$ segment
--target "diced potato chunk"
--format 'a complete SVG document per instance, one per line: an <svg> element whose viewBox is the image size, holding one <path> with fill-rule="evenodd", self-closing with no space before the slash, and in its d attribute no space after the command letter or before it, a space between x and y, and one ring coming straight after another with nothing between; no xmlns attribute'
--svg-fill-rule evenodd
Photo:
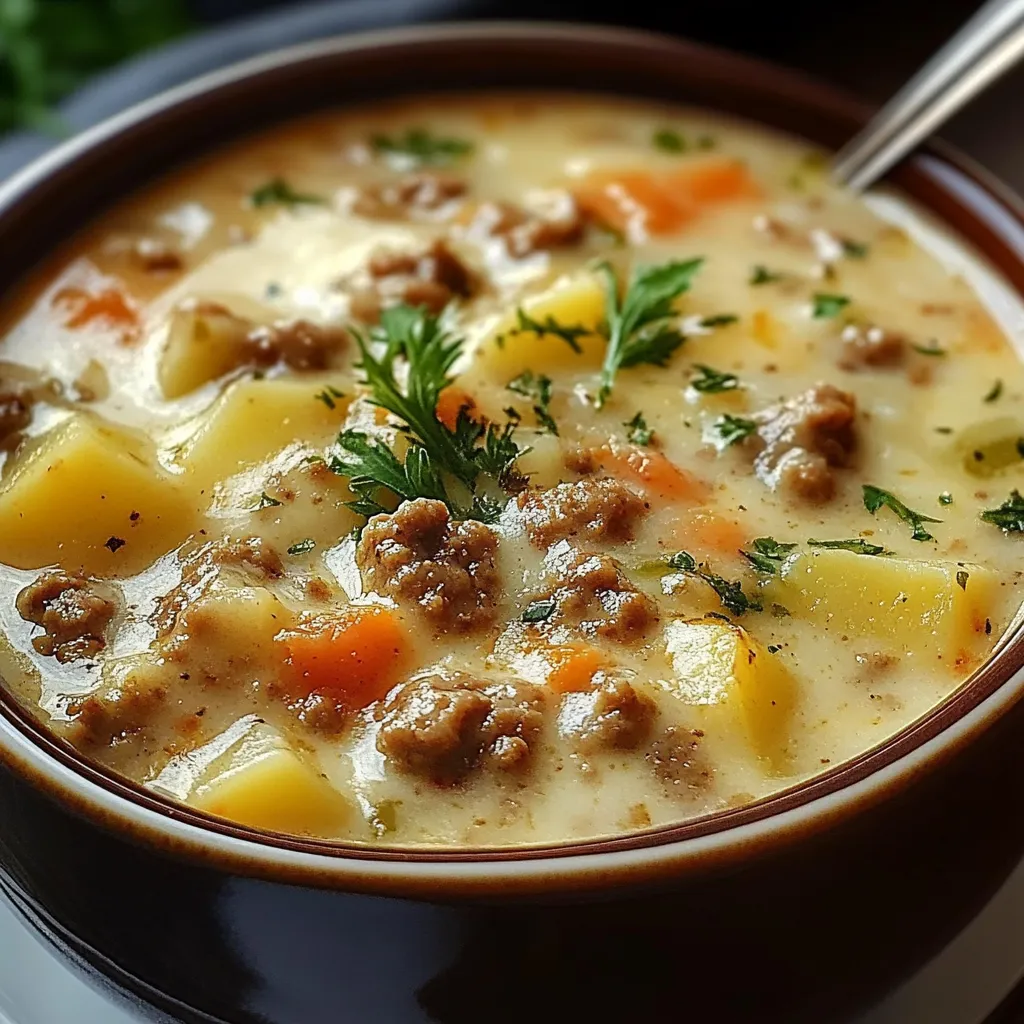
<svg viewBox="0 0 1024 1024"><path fill-rule="evenodd" d="M841 550L822 550L800 554L787 562L781 579L775 585L775 598L794 615L808 619L834 633L856 636L866 635L886 640L907 654L942 658L954 662L985 636L986 621L994 606L995 574L978 565L882 556L866 556Z"/></svg>
<svg viewBox="0 0 1024 1024"><path fill-rule="evenodd" d="M717 619L671 621L666 628L666 646L674 672L674 679L661 682L666 689L686 703L700 708L704 718L713 719L726 712L744 733L755 754L769 763L774 772L783 773L786 767L789 726L798 698L797 684L780 659L766 650L741 627Z"/></svg>
<svg viewBox="0 0 1024 1024"><path fill-rule="evenodd" d="M197 809L249 826L284 833L331 837L337 835L349 819L352 812L351 804L312 765L298 755L278 732L264 724L256 724L237 742L211 764L188 800Z"/></svg>
<svg viewBox="0 0 1024 1024"><path fill-rule="evenodd" d="M197 428L177 453L177 458L199 488L208 488L247 467L267 461L292 444L313 450L323 447L335 438L343 423L349 399L332 396L333 407L316 397L328 384L320 378L245 380L232 384L202 417Z"/></svg>
<svg viewBox="0 0 1024 1024"><path fill-rule="evenodd" d="M135 573L178 545L192 530L196 512L183 485L159 466L153 445L141 435L100 421L87 414L75 414L54 428L21 457L6 485L0 491L0 560L20 568L35 568L53 564L99 576Z"/></svg>
<svg viewBox="0 0 1024 1024"><path fill-rule="evenodd" d="M480 372L506 381L529 369L546 372L594 369L601 365L607 342L597 331L605 316L605 292L602 282L593 274L585 274L555 285L551 289L525 300L521 307L531 319L544 323L550 318L565 326L583 326L595 332L579 338L580 354L557 336L529 331L512 333L517 327L516 314L512 312L497 325L491 336L483 340L476 354L476 365Z"/></svg>
<svg viewBox="0 0 1024 1024"><path fill-rule="evenodd" d="M173 399L192 391L209 381L217 379L246 361L245 338L253 323L233 314L218 303L205 302L176 308L170 316L167 340L159 364L159 381L165 397Z"/></svg>

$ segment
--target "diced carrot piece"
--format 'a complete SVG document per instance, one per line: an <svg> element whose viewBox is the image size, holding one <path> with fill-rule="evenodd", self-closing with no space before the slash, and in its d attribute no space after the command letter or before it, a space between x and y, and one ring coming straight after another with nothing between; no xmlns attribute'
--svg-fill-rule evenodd
<svg viewBox="0 0 1024 1024"><path fill-rule="evenodd" d="M464 409L471 418L475 418L477 407L473 397L457 386L451 385L440 392L435 412L438 420L451 430L455 429L459 416L460 411Z"/></svg>
<svg viewBox="0 0 1024 1024"><path fill-rule="evenodd" d="M64 327L76 329L96 323L121 328L121 341L129 342L137 339L139 332L139 316L136 306L124 292L114 287L109 287L97 292L89 292L79 288L64 288L53 297L53 304L63 306L69 311L64 323Z"/></svg>
<svg viewBox="0 0 1024 1024"><path fill-rule="evenodd" d="M664 188L674 197L679 197L697 206L721 203L744 198L758 198L762 194L743 162L726 158L714 158L686 164L667 175L664 181Z"/></svg>
<svg viewBox="0 0 1024 1024"><path fill-rule="evenodd" d="M669 500L699 503L706 501L709 495L709 488L706 482L672 462L662 453L652 449L636 447L617 449L606 446L601 449L599 460L602 466L617 475L631 477L656 496Z"/></svg>
<svg viewBox="0 0 1024 1024"><path fill-rule="evenodd" d="M692 548L701 554L713 554L721 556L736 556L737 552L746 545L749 539L745 530L733 520L705 513L697 513L681 525L676 534L680 545L688 550Z"/></svg>
<svg viewBox="0 0 1024 1024"><path fill-rule="evenodd" d="M291 682L296 695L318 692L328 693L351 710L360 709L382 698L399 680L410 659L411 649L408 635L394 611L378 606L351 608L338 615L314 617L281 635L287 650L287 662L291 670Z"/></svg>
<svg viewBox="0 0 1024 1024"><path fill-rule="evenodd" d="M547 678L548 686L557 694L586 691L592 687L595 674L606 665L606 660L599 651L592 647L574 646L552 648L548 655L554 665Z"/></svg>
<svg viewBox="0 0 1024 1024"><path fill-rule="evenodd" d="M575 189L575 197L581 208L596 219L636 241L648 236L674 233L691 219L696 211L686 195L673 196L666 189L659 177L645 171L605 172L594 173Z"/></svg>

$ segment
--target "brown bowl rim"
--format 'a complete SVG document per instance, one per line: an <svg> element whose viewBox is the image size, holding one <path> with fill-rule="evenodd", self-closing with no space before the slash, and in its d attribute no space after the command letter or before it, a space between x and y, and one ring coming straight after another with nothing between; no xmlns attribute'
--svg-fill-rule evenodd
<svg viewBox="0 0 1024 1024"><path fill-rule="evenodd" d="M744 807L621 836L519 847L438 849L378 847L281 835L233 824L174 803L112 773L47 731L0 686L0 758L58 800L103 826L155 846L235 872L361 890L435 896L443 884L445 896L585 889L646 881L742 860L831 825L893 793L953 754L1007 711L1024 693L1024 645L1019 627L973 677L937 707L872 749L813 778ZM295 46L236 64L162 94L96 126L28 166L0 188L0 233L29 224L56 180L117 154L140 130L219 96L241 94L259 80L308 64L350 60L370 54L390 63L439 49L473 60L555 52L566 47L657 67L666 81L652 94L666 101L743 115L727 105L673 96L670 83L681 90L696 77L741 96L757 89L772 100L828 122L834 145L866 119L867 108L812 78L744 56L648 32L560 23L486 22L369 31ZM890 178L944 220L973 242L1019 292L1024 291L1024 207L1012 192L948 146L931 146L900 166ZM623 95L599 86L578 90L593 95ZM685 76L670 71L673 61L691 68Z"/></svg>

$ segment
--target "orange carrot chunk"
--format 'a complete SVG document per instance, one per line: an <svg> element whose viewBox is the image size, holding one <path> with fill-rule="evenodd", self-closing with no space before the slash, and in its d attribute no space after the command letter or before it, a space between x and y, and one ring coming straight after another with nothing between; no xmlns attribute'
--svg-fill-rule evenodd
<svg viewBox="0 0 1024 1024"><path fill-rule="evenodd" d="M698 555L708 555L736 557L739 550L747 546L750 539L741 525L733 520L706 513L698 513L681 525L676 534L677 544L687 550L693 549Z"/></svg>
<svg viewBox="0 0 1024 1024"><path fill-rule="evenodd" d="M699 504L707 500L710 492L706 482L672 462L662 453L653 449L634 447L613 449L605 445L600 451L598 460L602 466L614 475L635 480L650 494L671 501L685 501Z"/></svg>
<svg viewBox="0 0 1024 1024"><path fill-rule="evenodd" d="M742 162L727 158L711 158L695 163L687 164L672 172L664 180L664 186L671 195L698 206L706 206L746 198L758 198L762 193Z"/></svg>
<svg viewBox="0 0 1024 1024"><path fill-rule="evenodd" d="M287 650L287 663L290 668L292 688L298 696L316 692L328 693L350 710L358 710L382 698L400 679L410 660L411 647L408 635L396 613L389 609L377 606L353 607L338 615L313 617L281 636Z"/></svg>
<svg viewBox="0 0 1024 1024"><path fill-rule="evenodd" d="M95 324L119 329L121 341L126 344L137 340L140 334L140 322L137 308L128 295L113 286L97 292L90 292L80 288L64 288L53 297L53 305L62 307L68 312L63 326L72 329L78 329Z"/></svg>
<svg viewBox="0 0 1024 1024"><path fill-rule="evenodd" d="M624 234L632 240L639 241L650 235L672 234L693 218L695 211L686 195L672 196L665 188L659 177L645 171L597 172L584 181L575 191L576 201L584 211L609 227Z"/></svg>
<svg viewBox="0 0 1024 1024"><path fill-rule="evenodd" d="M435 412L436 418L450 430L454 430L458 420L460 411L465 409L470 418L474 418L477 411L476 403L471 395L455 385L451 385L440 392Z"/></svg>
<svg viewBox="0 0 1024 1024"><path fill-rule="evenodd" d="M586 691L593 686L594 677L606 664L606 660L599 651L591 647L575 646L553 648L548 654L554 665L547 678L548 686L557 694Z"/></svg>

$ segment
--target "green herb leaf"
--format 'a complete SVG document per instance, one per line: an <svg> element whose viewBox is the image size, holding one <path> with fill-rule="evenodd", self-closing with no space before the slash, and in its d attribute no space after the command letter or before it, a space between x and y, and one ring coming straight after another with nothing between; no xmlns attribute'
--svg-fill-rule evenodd
<svg viewBox="0 0 1024 1024"><path fill-rule="evenodd" d="M851 300L846 296L835 294L816 293L812 300L812 317L817 318L835 318L845 307L849 305Z"/></svg>
<svg viewBox="0 0 1024 1024"><path fill-rule="evenodd" d="M776 282L783 279L785 275L780 272L772 271L762 265L755 265L752 269L748 283L753 286Z"/></svg>
<svg viewBox="0 0 1024 1024"><path fill-rule="evenodd" d="M686 139L678 132L671 129L661 129L654 132L652 139L652 144L657 148L665 152L672 153L679 153L684 152L687 148Z"/></svg>
<svg viewBox="0 0 1024 1024"><path fill-rule="evenodd" d="M684 340L674 319L673 302L687 291L703 260L699 258L687 261L667 263L635 270L621 299L619 295L619 282L612 267L606 263L599 265L606 278L606 313L608 341L596 404L599 409L610 395L617 372L621 369L645 363L663 367Z"/></svg>
<svg viewBox="0 0 1024 1024"><path fill-rule="evenodd" d="M279 500L269 495L264 491L262 491L254 510L260 510L271 507L281 506L283 503Z"/></svg>
<svg viewBox="0 0 1024 1024"><path fill-rule="evenodd" d="M998 508L984 511L980 514L982 520L997 526L1005 532L1024 532L1024 499L1018 490L1014 489L1008 498Z"/></svg>
<svg viewBox="0 0 1024 1024"><path fill-rule="evenodd" d="M933 340L929 345L924 345L916 343L912 344L912 349L922 355L939 357L948 355L947 350L943 349Z"/></svg>
<svg viewBox="0 0 1024 1024"><path fill-rule="evenodd" d="M760 610L761 606L757 601L744 593L739 582L731 581L710 572L696 562L692 555L684 551L680 551L668 558L668 565L672 568L702 580L715 591L724 607L733 614L738 616L750 610Z"/></svg>
<svg viewBox="0 0 1024 1024"><path fill-rule="evenodd" d="M798 546L794 543L779 542L771 537L755 538L752 543L753 551L740 550L740 553L756 568L763 572L773 575L777 574L780 562L793 550Z"/></svg>
<svg viewBox="0 0 1024 1024"><path fill-rule="evenodd" d="M731 325L739 321L739 316L732 314L718 314L702 318L699 322L699 327L707 329Z"/></svg>
<svg viewBox="0 0 1024 1024"><path fill-rule="evenodd" d="M526 370L506 385L507 389L532 400L534 414L541 427L548 432L557 436L559 432L556 423L550 413L549 407L552 393L552 380L544 375L536 375L530 370Z"/></svg>
<svg viewBox="0 0 1024 1024"><path fill-rule="evenodd" d="M638 411L632 419L623 424L628 430L627 436L629 441L640 446L646 446L650 444L653 438L654 431L648 427L642 413Z"/></svg>
<svg viewBox="0 0 1024 1024"><path fill-rule="evenodd" d="M331 385L328 385L323 391L316 393L314 397L325 404L329 410L334 410L336 407L336 399L345 398L344 393Z"/></svg>
<svg viewBox="0 0 1024 1024"><path fill-rule="evenodd" d="M452 163L455 159L469 155L474 149L474 144L470 141L456 138L436 136L422 128L409 128L403 136L390 136L376 133L370 140L375 151L390 158L395 158L403 164L420 165L444 165Z"/></svg>
<svg viewBox="0 0 1024 1024"><path fill-rule="evenodd" d="M291 555L298 555L307 553L313 550L316 545L315 541L311 538L306 538L292 545L287 548L287 553Z"/></svg>
<svg viewBox="0 0 1024 1024"><path fill-rule="evenodd" d="M497 338L499 345L502 345L506 336L513 336L524 333L535 333L539 336L552 336L562 339L577 355L583 351L578 339L594 334L595 330L579 324L573 325L562 324L549 314L541 321L531 317L520 307L516 310L517 326Z"/></svg>
<svg viewBox="0 0 1024 1024"><path fill-rule="evenodd" d="M529 624L533 624L545 621L553 614L557 607L557 602L551 598L546 598L533 601L524 609L521 617L521 621Z"/></svg>
<svg viewBox="0 0 1024 1024"><path fill-rule="evenodd" d="M322 197L317 195L300 193L294 190L288 182L282 178L277 177L272 179L253 191L250 196L250 201L254 207L259 208L275 204L293 207L297 205L322 205L327 201Z"/></svg>
<svg viewBox="0 0 1024 1024"><path fill-rule="evenodd" d="M1002 380L997 379L988 393L984 397L983 401L987 403L992 403L998 400L1002 395L1004 387Z"/></svg>
<svg viewBox="0 0 1024 1024"><path fill-rule="evenodd" d="M846 256L853 259L863 259L867 257L869 250L869 245L847 238L842 238L840 243Z"/></svg>
<svg viewBox="0 0 1024 1024"><path fill-rule="evenodd" d="M839 540L821 540L809 539L807 543L811 546L827 549L843 550L862 555L875 556L888 553L883 546L870 543L860 538Z"/></svg>
<svg viewBox="0 0 1024 1024"><path fill-rule="evenodd" d="M722 447L728 447L744 440L756 432L758 426L755 421L726 413L719 417L713 424L713 429L722 442Z"/></svg>
<svg viewBox="0 0 1024 1024"><path fill-rule="evenodd" d="M884 506L889 508L901 519L912 527L912 539L919 541L927 541L936 539L924 528L923 523L939 523L943 521L911 509L890 492L872 485L862 485L864 506L870 513L874 514Z"/></svg>
<svg viewBox="0 0 1024 1024"><path fill-rule="evenodd" d="M718 371L704 364L695 364L695 368L701 375L690 380L690 386L702 393L717 393L735 390L739 385L738 377L732 373Z"/></svg>
<svg viewBox="0 0 1024 1024"><path fill-rule="evenodd" d="M453 430L436 418L439 393L452 382L450 371L462 352L465 340L446 333L437 317L405 305L384 310L379 328L368 338L354 333L362 357L358 365L365 375L372 402L403 420L408 447L403 463L388 447L357 430L342 431L337 440L339 451L327 463L334 472L350 478L350 487L359 496L349 507L366 516L387 510L381 490L403 500L426 497L444 501L456 518L496 519L501 504L477 488L481 477L489 477L500 487L511 487L518 477L513 465L522 452L513 439L514 423L479 425L461 410ZM403 358L408 369L400 385L395 363Z"/></svg>

